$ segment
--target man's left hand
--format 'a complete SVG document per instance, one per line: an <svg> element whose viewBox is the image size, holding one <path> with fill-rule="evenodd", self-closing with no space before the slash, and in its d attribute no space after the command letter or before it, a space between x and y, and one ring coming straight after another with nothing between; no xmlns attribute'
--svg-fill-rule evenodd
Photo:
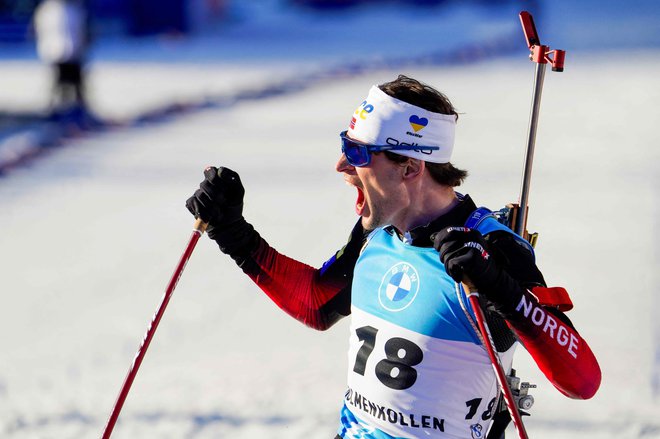
<svg viewBox="0 0 660 439"><path fill-rule="evenodd" d="M486 243L481 233L476 230L462 227L449 227L434 235L434 247L440 254L440 258L448 274L457 282L469 282L480 290L494 287L499 277L501 270L492 259L486 249Z"/></svg>

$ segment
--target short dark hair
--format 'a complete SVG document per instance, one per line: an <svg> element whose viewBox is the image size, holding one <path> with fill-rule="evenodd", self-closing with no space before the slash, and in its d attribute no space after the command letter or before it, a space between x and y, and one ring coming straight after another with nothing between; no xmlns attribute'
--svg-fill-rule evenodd
<svg viewBox="0 0 660 439"><path fill-rule="evenodd" d="M458 120L458 113L448 98L442 93L432 87L417 80L400 74L396 80L379 85L379 88L388 95L410 104L424 109L428 111L449 115L454 115ZM452 187L458 186L464 181L468 174L466 170L459 169L450 163L438 163L426 162L426 167L434 180L439 184ZM406 162L409 158L386 150L385 154L389 159L399 163Z"/></svg>

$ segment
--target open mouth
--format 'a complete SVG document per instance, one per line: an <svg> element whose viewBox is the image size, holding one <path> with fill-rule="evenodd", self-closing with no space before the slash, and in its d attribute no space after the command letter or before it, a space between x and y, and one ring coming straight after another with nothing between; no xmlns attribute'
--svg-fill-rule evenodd
<svg viewBox="0 0 660 439"><path fill-rule="evenodd" d="M365 206L365 200L364 193L361 188L356 187L357 191L357 199L355 205L355 209L356 213L361 217Z"/></svg>
<svg viewBox="0 0 660 439"><path fill-rule="evenodd" d="M360 186L359 180L357 179L355 175L349 175L345 173L344 176L344 180L347 185L354 187L357 191L357 198L355 202L355 211L358 216L363 216L363 215L367 209L367 205L365 197L364 190Z"/></svg>

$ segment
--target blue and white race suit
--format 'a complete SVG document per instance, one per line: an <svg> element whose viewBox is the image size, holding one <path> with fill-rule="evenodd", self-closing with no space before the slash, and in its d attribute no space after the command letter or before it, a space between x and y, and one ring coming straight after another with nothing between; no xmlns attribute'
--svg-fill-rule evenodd
<svg viewBox="0 0 660 439"><path fill-rule="evenodd" d="M383 439L388 438L484 438L497 404L498 387L489 358L480 340L467 299L446 272L436 250L430 247L417 247L404 242L391 226L376 230L370 235L356 264L352 287L350 346L348 356L348 387L342 408L339 435L345 438ZM510 370L514 347L500 356L505 370Z"/></svg>

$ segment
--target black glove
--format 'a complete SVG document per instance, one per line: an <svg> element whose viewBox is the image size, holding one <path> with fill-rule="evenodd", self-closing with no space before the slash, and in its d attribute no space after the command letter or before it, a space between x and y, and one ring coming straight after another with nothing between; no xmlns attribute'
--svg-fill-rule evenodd
<svg viewBox="0 0 660 439"><path fill-rule="evenodd" d="M440 254L440 258L448 274L457 282L462 282L467 280L489 299L493 302L498 310L506 312L511 311L516 305L522 294L522 288L510 275L500 268L487 251L487 245L481 233L472 229L461 227L449 227L435 234L433 238L433 246Z"/></svg>
<svg viewBox="0 0 660 439"><path fill-rule="evenodd" d="M186 202L187 209L196 217L208 224L206 231L209 237L219 244L221 251L230 255L235 259L246 256L256 247L259 236L252 226L246 222L242 214L245 190L237 173L229 168L222 167L218 168L208 167L204 172L205 180L200 183L200 187Z"/></svg>
<svg viewBox="0 0 660 439"><path fill-rule="evenodd" d="M242 217L243 201L245 191L238 174L228 168L207 167L204 172L205 180L200 183L200 188L186 202L186 206L193 215L208 224L207 232L219 226L227 225L237 221Z"/></svg>

